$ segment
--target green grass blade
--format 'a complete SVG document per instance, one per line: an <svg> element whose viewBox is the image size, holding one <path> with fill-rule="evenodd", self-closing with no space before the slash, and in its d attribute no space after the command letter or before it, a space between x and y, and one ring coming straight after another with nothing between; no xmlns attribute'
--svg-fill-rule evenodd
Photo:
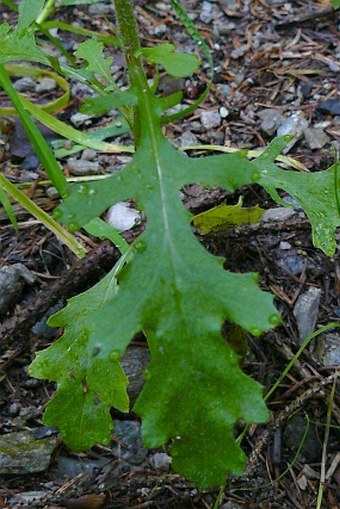
<svg viewBox="0 0 340 509"><path fill-rule="evenodd" d="M122 146L108 143L97 140L92 136L85 132L82 132L62 122L33 104L25 98L20 98L25 108L40 122L62 136L76 143L102 152L111 153L119 153L126 152L130 153L134 152L134 147L130 146Z"/></svg>
<svg viewBox="0 0 340 509"><path fill-rule="evenodd" d="M8 197L8 196L2 188L0 188L0 202L4 208L16 232L18 231L18 229L16 217L11 203Z"/></svg>
<svg viewBox="0 0 340 509"><path fill-rule="evenodd" d="M87 251L75 238L75 237L66 230L39 207L25 194L21 191L2 174L0 172L0 189L10 195L28 211L32 215L42 223L47 228L55 234L59 240L67 246L78 258L82 258L86 255Z"/></svg>
<svg viewBox="0 0 340 509"><path fill-rule="evenodd" d="M49 177L58 191L61 197L65 197L66 179L57 162L50 147L45 140L38 128L34 123L25 109L22 104L23 100L17 93L13 87L10 79L5 69L4 65L0 65L0 84L8 95L17 111L27 135L34 149Z"/></svg>

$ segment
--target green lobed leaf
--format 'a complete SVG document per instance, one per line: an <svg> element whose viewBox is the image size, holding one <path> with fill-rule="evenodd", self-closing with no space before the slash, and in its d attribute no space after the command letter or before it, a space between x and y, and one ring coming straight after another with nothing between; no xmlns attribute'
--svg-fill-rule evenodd
<svg viewBox="0 0 340 509"><path fill-rule="evenodd" d="M256 336L280 322L271 295L259 289L256 274L231 273L223 269L223 260L208 253L193 235L190 224L191 216L180 200L180 188L194 182L206 186L219 186L231 191L253 181L269 189L277 199L277 188L290 189L294 183L301 186L300 174L278 169L273 160L287 142L286 138L279 138L255 162L249 162L244 153L196 158L190 158L178 151L164 138L160 126L161 109L137 64L131 75L137 98L136 116L139 128L136 152L132 161L127 167L103 181L67 187L67 198L56 213L71 230L86 224L116 202L133 198L146 215L146 229L133 244L134 258L125 259L94 288L70 301L67 307L49 320L51 325L64 327L64 334L59 341L38 355L31 368L33 376L58 381L58 390L46 412L47 423L59 427L66 443L78 449L88 448L99 440L105 443L109 440L112 427L109 412L112 401L109 396L114 393L121 408L126 408L125 387L117 362L133 336L141 330L146 334L151 352L151 361L145 374L146 382L134 408L142 418L142 433L145 444L150 447L169 445L173 458L173 467L203 489L222 484L229 472L241 473L246 460L233 435L234 424L241 419L246 422L263 422L268 416L259 384L242 373L231 336L226 341L221 334L221 326L227 320ZM334 183L327 176L325 180L332 208L334 199ZM72 403L75 418L62 411L68 397ZM113 373L107 383L98 371L111 368ZM312 203L317 209L325 205L321 199ZM305 195L300 199L309 207ZM101 382L92 374L93 369ZM312 185L312 173L308 185ZM330 169L326 175L333 175Z"/></svg>
<svg viewBox="0 0 340 509"><path fill-rule="evenodd" d="M331 4L334 9L336 9L340 8L340 0L331 0Z"/></svg>
<svg viewBox="0 0 340 509"><path fill-rule="evenodd" d="M123 412L128 411L127 379L118 362L119 356L124 350L135 328L134 319L130 320L125 311L126 320L120 318L113 326L107 322L107 313L111 314L111 308L117 292L115 268L90 290L70 300L66 308L49 319L49 325L54 326L61 324L67 327L65 334L48 349L38 353L29 370L30 374L38 378L47 378L51 380L58 380L58 391L47 407L44 417L44 424L58 427L67 445L76 450L84 450L97 443L108 444L113 426L109 408L114 407ZM113 343L112 338L119 339ZM103 327L96 326L101 322Z"/></svg>
<svg viewBox="0 0 340 509"><path fill-rule="evenodd" d="M113 59L112 57L105 58L103 55L104 44L93 37L92 39L88 39L81 43L78 48L74 53L77 58L83 59L87 62L86 66L86 70L94 73L100 76L105 79L108 84L112 84L111 67Z"/></svg>
<svg viewBox="0 0 340 509"><path fill-rule="evenodd" d="M127 91L112 93L105 95L92 98L86 99L83 104L80 111L83 113L93 115L101 115L111 110L127 104L135 104L137 99L135 95L132 91L128 90Z"/></svg>
<svg viewBox="0 0 340 509"><path fill-rule="evenodd" d="M18 31L14 30L9 31L5 23L5 27L0 32L0 64L16 61L27 61L38 62L42 64L50 66L50 62L47 56L40 49L37 45L33 33L27 33L19 34Z"/></svg>
<svg viewBox="0 0 340 509"><path fill-rule="evenodd" d="M198 69L200 62L196 56L188 53L180 52L175 51L175 46L169 43L165 43L151 48L141 48L138 53L143 56L152 63L158 64L162 65L167 72L172 76L176 78L192 76L194 72Z"/></svg>
<svg viewBox="0 0 340 509"><path fill-rule="evenodd" d="M337 205L337 191L340 187L340 165L339 161L327 170L318 172L308 173L295 172L281 169L275 166L272 162L274 157L282 148L282 143L279 138L272 142L270 146L254 163L259 169L259 178L258 183L264 187L271 195L274 200L283 205L287 206L287 204L279 195L277 191L280 189L285 191L300 204L308 217L312 227L313 244L329 256L334 255L336 248L336 242L334 236L336 228L340 226L340 217Z"/></svg>
<svg viewBox="0 0 340 509"><path fill-rule="evenodd" d="M73 221L83 224L114 202L131 197L144 206L148 224L146 231L135 242L135 258L118 273L119 292L98 309L91 294L79 296L79 311L75 311L76 298L73 305L58 313L51 324L65 327L64 337L59 341L60 349L59 360L53 355L53 369L47 364L48 350L43 361L38 358L30 372L35 376L59 380L63 372L64 358L70 339L84 336L84 330L90 330L91 346L98 340L102 352L122 351L136 332L143 330L148 337L152 358L148 371L145 388L136 405L136 409L143 418L143 433L145 444L154 447L171 442L176 469L202 487L219 484L230 471L240 472L246 460L233 437L233 425L239 419L252 422L261 422L267 418L267 412L261 396L262 390L258 384L243 374L239 366L239 358L220 332L223 321L227 319L236 322L243 328L257 335L279 321L271 296L258 289L256 274L234 274L223 270L223 260L208 254L191 233L190 216L180 200L179 190L185 183L203 180L216 184L225 183L227 188L237 187L251 180L254 170L253 165L241 154L232 154L225 159L213 156L203 159L191 159L174 149L160 134L155 139L145 138L132 163L121 172L105 180L85 187L71 186L69 198L59 210L63 221ZM91 433L84 430L83 447L89 447ZM78 376L73 393L80 393L80 380ZM192 432L199 438L199 451L194 445ZM65 442L70 443L69 433L63 431ZM63 418L59 415L52 423L63 429L57 420ZM79 331L74 329L78 313L79 317ZM82 197L82 213L78 208ZM258 314L259 305L263 312ZM107 435L111 428L106 426Z"/></svg>
<svg viewBox="0 0 340 509"><path fill-rule="evenodd" d="M45 0L21 0L18 7L19 14L19 18L17 28L18 32L20 33L30 26L32 23L38 16L42 10L45 4Z"/></svg>

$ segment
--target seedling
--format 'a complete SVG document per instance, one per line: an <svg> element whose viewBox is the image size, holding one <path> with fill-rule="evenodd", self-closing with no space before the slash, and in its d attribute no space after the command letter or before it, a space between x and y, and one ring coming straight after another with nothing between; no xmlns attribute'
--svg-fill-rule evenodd
<svg viewBox="0 0 340 509"><path fill-rule="evenodd" d="M180 199L180 189L187 184L198 183L204 186L219 186L231 192L253 181L265 188L277 203L288 205L278 194L279 188L293 197L305 211L312 225L314 244L330 256L335 252L334 232L340 221L337 205L337 188L340 183L337 163L324 172L301 173L280 168L273 163L290 138L276 138L256 160L248 161L246 152L191 158L176 150L162 132L162 125L174 117L166 115L166 110L181 100L181 96L158 97L156 83L148 83L144 69L144 61L177 77L191 76L197 69L200 61L195 56L179 52L169 43L149 48L141 47L131 0L116 0L114 4L129 77L129 88L119 91L110 74L111 59L103 55L103 46L94 38L79 46L76 56L85 60L81 68L58 65L36 45L30 22L19 20L21 31L1 28L0 63L17 59L18 37L25 37L32 60L93 83L99 95L86 103L87 112L119 108L134 138L135 152L132 162L116 174L97 182L78 184L62 184L64 199L53 215L72 232L87 226L116 202L133 198L146 217L146 230L125 251L116 266L93 288L71 299L65 308L49 319L50 326L64 328L64 335L48 348L38 353L30 368L30 375L57 382L57 392L45 410L44 423L59 429L65 443L74 450L85 450L98 443L109 444L112 432L111 406L127 413L129 406L127 391L128 380L118 361L135 334L142 330L147 339L152 359L145 373L145 385L133 408L142 419L142 435L146 447L167 447L172 456L173 469L202 488L221 485L229 472L240 474L245 470L246 458L234 436L234 424L240 420L249 423L266 422L268 415L260 385L242 372L232 341L226 341L220 332L226 319L256 337L281 322L270 294L259 289L257 273L237 274L223 270L223 260L208 253L193 235L190 215ZM25 109L35 110L24 100Z"/></svg>

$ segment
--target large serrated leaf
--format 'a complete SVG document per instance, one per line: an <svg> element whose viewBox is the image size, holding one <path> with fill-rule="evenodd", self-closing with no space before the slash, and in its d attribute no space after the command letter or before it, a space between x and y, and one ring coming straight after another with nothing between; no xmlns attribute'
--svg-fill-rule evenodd
<svg viewBox="0 0 340 509"><path fill-rule="evenodd" d="M180 199L179 188L186 183L204 179L233 189L250 180L255 169L243 156L231 154L227 167L224 160L213 156L203 160L192 160L175 150L161 135L154 134L154 139L147 138L136 154L133 163L119 174L106 180L102 189L99 182L90 188L72 187L74 191L63 208L63 220L87 222L89 206L97 213L113 201L133 196L144 208L148 223L147 229L139 238L135 246L136 256L118 274L119 292L105 301L100 310L91 294L84 294L76 299L80 310L76 313L72 308L59 312L51 324L65 327L65 334L58 344L68 351L70 338L84 337L84 331L91 330L91 349L99 342L102 353L121 352L136 331L143 330L149 339L152 358L148 371L146 386L136 406L137 411L144 417L143 432L146 443L155 447L174 440L175 463L177 470L202 486L217 485L229 471L240 471L244 463L244 458L233 437L233 425L239 419L252 422L261 422L266 418L267 412L261 397L261 387L243 374L238 364L238 357L219 332L225 319L231 320L256 335L278 322L278 316L272 302L272 297L258 289L255 275L229 273L223 269L222 261L206 252L193 236L190 227L189 216ZM46 365L46 361L38 357L31 369L32 375L57 380L60 386L60 376L64 377L64 357L60 354L59 363L53 354L53 366ZM204 458L204 463L193 443L192 432L201 437L200 449ZM76 376L73 393L81 394L82 376ZM75 206L76 196L84 198L83 217ZM88 447L92 440L91 429L83 437L83 447ZM71 442L63 421L59 425L66 441ZM61 413L53 411L56 417L52 424L56 425ZM104 425L99 414L98 419L103 433ZM168 418L176 406L176 417ZM109 436L110 428L106 423L106 432ZM87 381L88 392L93 390ZM160 395L154 400L155 391ZM69 374L68 384L73 382ZM183 442L179 446L178 435ZM50 357L47 349L45 359Z"/></svg>
<svg viewBox="0 0 340 509"><path fill-rule="evenodd" d="M81 449L94 444L99 437L93 435L92 427L100 427L101 441L109 440L110 430L108 387L103 388L104 396L99 392L97 380L91 376L91 370L97 370L96 362L100 358L107 368L112 361L112 369L118 369L116 362L135 333L142 330L147 336L151 354L151 361L145 374L146 382L134 408L143 418L142 430L144 441L150 448L169 444L173 457L173 464L177 471L204 488L221 484L228 472L240 473L245 464L244 456L233 436L233 426L240 419L246 422L263 422L268 415L261 393L261 386L242 373L232 339L225 340L220 332L226 319L257 336L280 321L270 295L258 289L256 274L231 273L223 269L223 260L208 253L194 236L190 226L191 217L180 199L180 188L191 183L219 186L231 191L255 180L275 194L278 186L288 190L301 175L276 168L273 161L287 141L280 137L256 162L249 162L244 153L198 158L190 158L178 151L164 138L160 126L161 108L139 67L131 80L137 96L136 120L138 127L137 149L132 162L124 169L106 179L92 184L72 185L67 188L68 196L56 213L72 230L84 225L116 202L133 198L146 215L146 229L133 244L136 256L114 273L119 287L110 286L110 274L92 290L74 299L50 321L52 325L65 328L63 337L49 349L39 354L31 369L33 376L58 381L57 394L47 410L48 422L60 428L65 441ZM61 412L62 401L71 398L79 416L83 415L84 402L88 418L82 428L82 435L75 437L70 418L65 419ZM108 382L123 397L121 381L111 377ZM327 177L325 184L335 205L333 183ZM99 410L94 403L93 394L100 400ZM315 203L316 208L324 206L321 200ZM92 400L87 403L86 394L91 394Z"/></svg>

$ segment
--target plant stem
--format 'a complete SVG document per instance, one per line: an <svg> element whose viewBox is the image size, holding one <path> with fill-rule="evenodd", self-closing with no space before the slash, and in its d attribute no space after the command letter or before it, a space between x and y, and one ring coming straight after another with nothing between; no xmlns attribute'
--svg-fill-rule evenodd
<svg viewBox="0 0 340 509"><path fill-rule="evenodd" d="M40 14L36 19L36 23L40 24L52 13L54 8L55 0L48 0L46 4L42 10Z"/></svg>
<svg viewBox="0 0 340 509"><path fill-rule="evenodd" d="M140 49L140 44L138 34L138 29L133 8L133 2L130 0L114 0L114 4L118 23L119 30L123 45L123 49L131 84L135 89L140 99L138 107L133 110L133 119L126 117L130 125L134 138L136 147L138 147L140 138L141 125L147 126L149 122L142 118L141 109L143 105L145 111L150 105L150 97L151 93L143 67L141 59L138 53ZM155 125L157 122L156 117L154 117Z"/></svg>

